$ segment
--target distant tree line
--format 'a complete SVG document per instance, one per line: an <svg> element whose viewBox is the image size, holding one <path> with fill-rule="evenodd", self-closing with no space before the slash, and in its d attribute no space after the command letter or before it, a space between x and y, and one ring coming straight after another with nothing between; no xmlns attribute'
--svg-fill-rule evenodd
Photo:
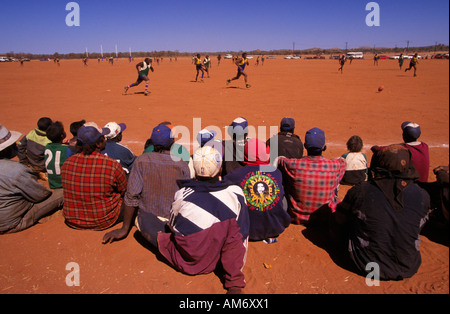
<svg viewBox="0 0 450 314"><path fill-rule="evenodd" d="M259 50L245 51L250 55L329 55L338 54L353 51L360 51L366 53L400 53L427 52L448 51L450 46L441 44L418 47L397 47L393 48L383 47L359 47L346 50L337 48L321 49L323 48L314 48L299 50L288 49L270 50ZM205 55L207 54L212 55L224 54L241 55L243 51L202 52L181 52L177 51L159 51L137 52L132 52L131 56L134 58L151 57L170 57L191 56L198 53ZM38 60L41 59L53 59L57 58L62 59L81 59L86 57L86 52L61 54L57 52L53 54L35 54L10 51L4 54L0 54L12 58L25 58ZM104 52L103 57L108 58L112 57L127 58L130 56L130 52L118 52L117 57L115 52ZM91 52L87 55L92 59L97 59L103 56L98 52Z"/></svg>

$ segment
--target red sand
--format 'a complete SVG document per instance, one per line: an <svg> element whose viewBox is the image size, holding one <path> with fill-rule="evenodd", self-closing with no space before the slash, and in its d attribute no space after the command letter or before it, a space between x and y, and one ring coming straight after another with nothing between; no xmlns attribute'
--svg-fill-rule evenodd
<svg viewBox="0 0 450 314"><path fill-rule="evenodd" d="M60 68L52 62L27 61L22 68L19 63L0 63L1 123L10 129L26 133L34 128L39 117L46 116L63 122L69 135L69 123L82 119L103 125L110 121L127 123L123 142L138 155L142 153L144 143L157 123L167 120L178 126L185 126L193 138L193 118L201 118L201 127L216 126L223 130L235 117L244 116L253 127L267 126L256 135L269 137L269 126L277 126L285 115L296 119L296 132L303 140L306 130L318 126L326 132L328 148L323 156L331 158L346 152L345 143L349 137L356 134L362 137L365 144L364 150L370 159L370 146L401 142L401 123L408 120L420 123L422 130L421 140L430 145L430 180L434 179L432 169L439 165L449 165L449 60L421 60L418 66L418 77L414 78L413 73L400 71L395 60L379 60L379 66L373 66L371 59L354 61L345 65L343 75L337 72L339 66L336 60L285 60L279 57L256 67L254 58L248 70L250 89L245 89L243 78L226 86L225 81L236 74L236 69L230 60L223 60L219 68L214 57L211 78L205 78L205 83L194 83L195 69L189 58L179 58L177 62L165 58L150 76L151 96L143 96L144 85L130 89L128 96L122 95L123 87L136 79L135 61L120 60L112 66L106 62L99 64L93 59L86 68L80 60L62 61ZM105 232L71 230L65 225L61 215L20 233L0 236L0 293L225 293L217 275L186 276L174 270L136 240L133 229L127 239L108 245L100 244ZM420 247L423 261L417 275L401 281L380 282L380 286L367 286L364 278L346 269L328 253L318 240L311 236L303 226L291 225L280 237L278 243L269 245L259 242L250 243L245 273L247 284L245 294L283 293L449 293L449 248L422 236ZM71 261L80 265L80 287L67 287L65 280L69 272L65 267ZM342 187L339 195L343 197L348 188ZM378 86L384 86L384 91L378 92ZM273 266L265 269L264 263Z"/></svg>

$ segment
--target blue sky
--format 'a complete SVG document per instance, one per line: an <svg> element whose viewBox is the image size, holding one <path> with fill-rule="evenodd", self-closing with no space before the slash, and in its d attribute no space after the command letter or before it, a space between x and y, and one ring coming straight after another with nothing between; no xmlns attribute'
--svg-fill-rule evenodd
<svg viewBox="0 0 450 314"><path fill-rule="evenodd" d="M76 0L80 7L80 26L68 27L65 22L67 14L66 7L68 0L18 0L14 1L2 1L0 7L0 52L55 53L83 52L87 47L90 52L99 52L102 44L104 52L113 52L117 43L119 51L151 51L170 50L184 52L248 51L253 50L291 49L294 41L296 50L315 47L328 48L344 48L347 41L349 49L360 46L406 47L408 39L411 46L433 45L437 42L449 45L449 0L385 0L375 1L380 6L380 26L367 27L365 20L370 11L366 11L367 0L323 0L319 1L287 0L270 1L266 0L220 0L194 0L131 0L127 1L109 0Z"/></svg>

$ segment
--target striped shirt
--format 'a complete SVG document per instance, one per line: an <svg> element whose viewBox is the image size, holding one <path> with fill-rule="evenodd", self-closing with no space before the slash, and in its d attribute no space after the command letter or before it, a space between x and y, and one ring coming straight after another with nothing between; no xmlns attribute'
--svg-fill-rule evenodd
<svg viewBox="0 0 450 314"><path fill-rule="evenodd" d="M100 153L95 152L90 155L85 155L81 153L71 156L66 160L61 169L61 176L64 194L64 205L63 214L68 225L77 229L84 229L103 230L112 226L117 220L120 213L122 202L122 197L126 190L127 184L126 174L119 163L112 159Z"/></svg>
<svg viewBox="0 0 450 314"><path fill-rule="evenodd" d="M284 182L289 205L288 211L291 216L291 222L295 224L299 224L307 222L311 214L323 205L327 204L333 212L339 202L337 195L337 190L340 182L345 172L346 163L343 158L327 159L322 156L307 156L300 159L289 159L282 157L279 160L279 164L282 170L286 175L288 182Z"/></svg>
<svg viewBox="0 0 450 314"><path fill-rule="evenodd" d="M176 268L185 273L192 275L209 273L215 270L219 262L225 272L224 284L225 288L238 287L242 288L246 285L242 270L244 266L248 247L249 219L244 193L239 186L221 183L209 183L192 180L179 181L181 188L175 195L175 200L172 206L169 226L172 233L158 233L158 247L160 252Z"/></svg>
<svg viewBox="0 0 450 314"><path fill-rule="evenodd" d="M135 159L129 178L128 187L125 196L125 204L128 206L137 207L141 210L148 212L160 217L169 218L171 205L178 187L176 180L190 178L190 171L186 162L182 160L177 161L173 161L169 151L164 151L160 153L154 152L143 154Z"/></svg>

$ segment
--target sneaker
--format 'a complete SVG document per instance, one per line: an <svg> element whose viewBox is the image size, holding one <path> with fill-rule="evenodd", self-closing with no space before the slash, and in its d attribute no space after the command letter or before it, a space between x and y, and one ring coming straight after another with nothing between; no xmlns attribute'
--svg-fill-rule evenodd
<svg viewBox="0 0 450 314"><path fill-rule="evenodd" d="M124 86L124 94L127 94L127 92L129 88L127 85L125 88Z"/></svg>
<svg viewBox="0 0 450 314"><path fill-rule="evenodd" d="M231 81L229 78L226 83L226 85L228 85L232 82Z"/></svg>
<svg viewBox="0 0 450 314"><path fill-rule="evenodd" d="M146 90L145 92L144 90L144 94L146 97L149 93L150 95L150 92Z"/></svg>
<svg viewBox="0 0 450 314"><path fill-rule="evenodd" d="M252 86L250 84L246 84L246 88L250 88Z"/></svg>

